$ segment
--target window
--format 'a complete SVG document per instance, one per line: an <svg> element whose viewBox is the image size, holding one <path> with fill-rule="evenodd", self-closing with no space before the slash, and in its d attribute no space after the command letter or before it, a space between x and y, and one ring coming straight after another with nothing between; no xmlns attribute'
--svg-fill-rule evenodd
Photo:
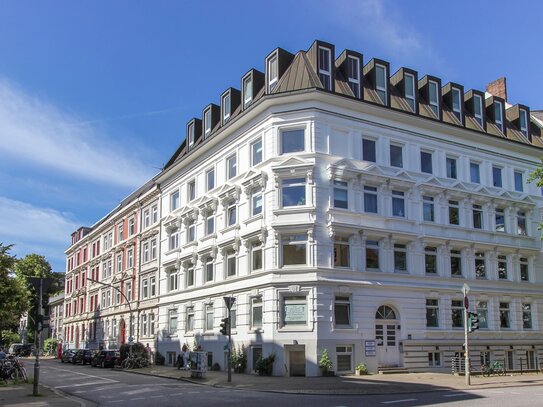
<svg viewBox="0 0 543 407"><path fill-rule="evenodd" d="M334 267L350 267L350 250L349 239L345 237L336 237L334 243Z"/></svg>
<svg viewBox="0 0 543 407"><path fill-rule="evenodd" d="M189 287L193 286L195 282L194 275L194 266L191 262L187 267L186 272L186 286Z"/></svg>
<svg viewBox="0 0 543 407"><path fill-rule="evenodd" d="M227 205L226 215L226 226L231 226L236 224L237 222L237 208L236 201L234 200L230 200Z"/></svg>
<svg viewBox="0 0 543 407"><path fill-rule="evenodd" d="M278 60L277 55L272 56L268 61L268 93L272 92L277 85L278 81Z"/></svg>
<svg viewBox="0 0 543 407"><path fill-rule="evenodd" d="M263 266L262 261L263 260L262 253L262 246L260 242L255 242L251 244L251 271L256 271L261 270Z"/></svg>
<svg viewBox="0 0 543 407"><path fill-rule="evenodd" d="M462 300L452 300L451 303L451 310L452 326L453 328L457 328L464 327L464 304Z"/></svg>
<svg viewBox="0 0 543 407"><path fill-rule="evenodd" d="M132 283L131 281L127 281L125 284L125 294L129 301L133 300L132 299Z"/></svg>
<svg viewBox="0 0 543 407"><path fill-rule="evenodd" d="M123 257L122 253L117 255L116 272L118 273L122 272L123 258Z"/></svg>
<svg viewBox="0 0 543 407"><path fill-rule="evenodd" d="M527 111L523 109L520 109L519 111L520 117L519 115L520 130L525 137L529 138L528 126Z"/></svg>
<svg viewBox="0 0 543 407"><path fill-rule="evenodd" d="M379 242L372 240L366 240L366 250L365 248L366 255L366 269L379 269L380 265L379 264Z"/></svg>
<svg viewBox="0 0 543 407"><path fill-rule="evenodd" d="M206 222L205 223L206 227L205 227L207 236L208 235L213 234L215 230L215 218L213 214L209 214L206 218Z"/></svg>
<svg viewBox="0 0 543 407"><path fill-rule="evenodd" d="M524 257L519 258L520 272L520 277L521 281L529 281L529 274L528 259Z"/></svg>
<svg viewBox="0 0 543 407"><path fill-rule="evenodd" d="M482 102L482 98L480 95L476 94L475 93L473 101L474 105L474 118L478 124L482 127L483 127L483 113Z"/></svg>
<svg viewBox="0 0 543 407"><path fill-rule="evenodd" d="M353 56L348 56L348 73L349 71L348 79L348 83L353 93L356 98L361 98L360 85L360 58Z"/></svg>
<svg viewBox="0 0 543 407"><path fill-rule="evenodd" d="M363 161L376 162L376 144L375 140L369 139L364 138L362 141L362 157Z"/></svg>
<svg viewBox="0 0 543 407"><path fill-rule="evenodd" d="M499 305L500 324L500 328L506 328L506 329L510 328L510 316L509 303L505 302L500 302Z"/></svg>
<svg viewBox="0 0 543 407"><path fill-rule="evenodd" d="M154 313L150 313L149 316L149 335L152 336L155 334L154 315Z"/></svg>
<svg viewBox="0 0 543 407"><path fill-rule="evenodd" d="M176 231L170 234L169 241L169 250L173 250L179 247L179 233L180 232ZM149 258L149 254L147 252L147 256L145 256L145 251L144 253L144 260L146 257L148 262ZM148 245L144 245L144 249L148 249Z"/></svg>
<svg viewBox="0 0 543 407"><path fill-rule="evenodd" d="M176 191L170 195L170 210L172 211L178 208L180 203L179 200L179 191Z"/></svg>
<svg viewBox="0 0 543 407"><path fill-rule="evenodd" d="M377 190L377 188L372 186L364 186L364 211L367 213L378 213Z"/></svg>
<svg viewBox="0 0 543 407"><path fill-rule="evenodd" d="M439 327L439 313L438 300L436 299L426 299L426 326L429 327Z"/></svg>
<svg viewBox="0 0 543 407"><path fill-rule="evenodd" d="M421 151L420 155L421 165L421 172L432 174L432 153L424 151Z"/></svg>
<svg viewBox="0 0 543 407"><path fill-rule="evenodd" d="M504 255L498 255L498 276L500 280L507 280L508 278L507 261L507 257Z"/></svg>
<svg viewBox="0 0 543 407"><path fill-rule="evenodd" d="M141 332L142 336L147 336L148 332L147 319L147 314L142 314L141 317Z"/></svg>
<svg viewBox="0 0 543 407"><path fill-rule="evenodd" d="M337 372L345 372L349 373L352 372L353 366L352 362L353 358L353 346L342 345L340 346L336 346L336 350Z"/></svg>
<svg viewBox="0 0 543 407"><path fill-rule="evenodd" d="M130 219L129 220L129 236L131 236L135 234L135 220L136 219L132 218Z"/></svg>
<svg viewBox="0 0 543 407"><path fill-rule="evenodd" d="M302 129L298 129L296 130L284 130L280 132L281 142L281 154L293 153L298 152L303 152L305 149L305 131Z"/></svg>
<svg viewBox="0 0 543 407"><path fill-rule="evenodd" d="M235 154L227 158L227 179L231 179L235 177L237 174L237 158Z"/></svg>
<svg viewBox="0 0 543 407"><path fill-rule="evenodd" d="M526 213L518 210L517 215L517 234L520 235L526 236L527 235L526 222Z"/></svg>
<svg viewBox="0 0 543 407"><path fill-rule="evenodd" d="M186 310L186 325L185 330L186 332L190 332L194 331L194 325L195 317L194 308L192 307L187 307Z"/></svg>
<svg viewBox="0 0 543 407"><path fill-rule="evenodd" d="M170 309L168 313L168 329L170 334L176 334L178 325L177 323L178 321L177 310L175 309Z"/></svg>
<svg viewBox="0 0 543 407"><path fill-rule="evenodd" d="M263 320L263 306L261 297L252 297L251 300L251 325L252 329L261 329Z"/></svg>
<svg viewBox="0 0 543 407"><path fill-rule="evenodd" d="M462 275L462 262L461 251L459 250L451 250L450 253L451 276L456 277L461 277Z"/></svg>
<svg viewBox="0 0 543 407"><path fill-rule="evenodd" d="M376 85L376 91L382 103L386 105L388 100L387 95L388 90L387 89L387 69L385 66L378 64L375 65Z"/></svg>
<svg viewBox="0 0 543 407"><path fill-rule="evenodd" d="M148 228L150 225L150 213L149 209L148 209L144 211L143 218L143 222L144 228Z"/></svg>
<svg viewBox="0 0 543 407"><path fill-rule="evenodd" d="M496 208L495 211L495 231L500 232L506 232L505 221L505 216L504 209L502 208Z"/></svg>
<svg viewBox="0 0 543 407"><path fill-rule="evenodd" d="M307 264L307 258L306 254L307 248L307 234L298 234L294 235L289 235L283 236L281 240L282 248L282 260L284 266L293 265L303 265Z"/></svg>
<svg viewBox="0 0 543 407"><path fill-rule="evenodd" d="M350 314L351 314L350 300L350 296L335 296L334 309L334 321L336 327L349 327L351 324Z"/></svg>
<svg viewBox="0 0 543 407"><path fill-rule="evenodd" d="M523 190L523 173L518 171L515 171L514 173L514 177L515 191L522 192Z"/></svg>
<svg viewBox="0 0 543 407"><path fill-rule="evenodd" d="M195 199L196 197L196 187L195 180L191 180L187 185L187 201L189 202Z"/></svg>
<svg viewBox="0 0 543 407"><path fill-rule="evenodd" d="M527 303L522 303L522 313L523 329L532 329L532 319L531 308L531 304Z"/></svg>
<svg viewBox="0 0 543 407"><path fill-rule="evenodd" d="M262 162L262 140L260 137L258 140L254 141L251 145L251 160L252 166L254 166Z"/></svg>
<svg viewBox="0 0 543 407"><path fill-rule="evenodd" d="M223 123L225 123L229 120L231 112L231 105L230 101L231 99L230 94L226 94L223 98L222 103L222 115Z"/></svg>
<svg viewBox="0 0 543 407"><path fill-rule="evenodd" d="M293 178L291 179L286 179L282 181L282 207L298 206L306 204L305 194L306 194L306 178Z"/></svg>
<svg viewBox="0 0 543 407"><path fill-rule="evenodd" d="M156 238L152 240L151 241L151 260L155 260L157 257L157 242Z"/></svg>
<svg viewBox="0 0 543 407"><path fill-rule="evenodd" d="M213 259L210 257L208 257L205 264L205 282L210 282L214 280L214 268Z"/></svg>
<svg viewBox="0 0 543 407"><path fill-rule="evenodd" d="M254 191L253 190L251 201L251 213L253 217L262 213L262 191L260 188ZM304 189L304 195L305 193L305 187Z"/></svg>
<svg viewBox="0 0 543 407"><path fill-rule="evenodd" d="M169 272L168 277L168 291L174 291L178 290L178 274L177 270L173 270Z"/></svg>
<svg viewBox="0 0 543 407"><path fill-rule="evenodd" d="M155 297L156 295L156 277L150 277L149 282L150 280L150 295L151 297Z"/></svg>
<svg viewBox="0 0 543 407"><path fill-rule="evenodd" d="M472 162L470 164L470 179L472 183L480 183L480 167L478 163Z"/></svg>
<svg viewBox="0 0 543 407"><path fill-rule="evenodd" d="M206 110L204 114L204 137L206 137L210 134L212 129L211 128L212 125L211 120L211 110L210 108Z"/></svg>
<svg viewBox="0 0 543 407"><path fill-rule="evenodd" d="M476 205L475 203L472 207L473 227L477 229L482 229L483 227L483 216L482 209L481 205Z"/></svg>
<svg viewBox="0 0 543 407"><path fill-rule="evenodd" d="M492 169L493 177L493 186L501 188L502 186L502 170L500 167L496 167L494 165Z"/></svg>
<svg viewBox="0 0 543 407"><path fill-rule="evenodd" d="M457 162L455 158L447 157L446 160L446 168L447 176L448 178L457 179Z"/></svg>
<svg viewBox="0 0 543 407"><path fill-rule="evenodd" d="M134 262L133 249L128 249L127 252L127 269L129 269L133 268L134 265L133 260Z"/></svg>
<svg viewBox="0 0 543 407"><path fill-rule="evenodd" d="M486 301L476 301L476 310L478 315L479 321L479 327L484 329L488 328L488 305Z"/></svg>
<svg viewBox="0 0 543 407"><path fill-rule="evenodd" d="M453 113L457 118L460 121L462 121L462 105L461 101L462 99L461 92L460 90L456 88L452 88L451 90L452 94L452 109Z"/></svg>
<svg viewBox="0 0 543 407"><path fill-rule="evenodd" d="M402 244L394 244L394 271L402 273L403 272L407 272L407 250L406 245Z"/></svg>
<svg viewBox="0 0 543 407"><path fill-rule="evenodd" d="M318 75L319 73L319 78L325 90L332 90L331 75L331 53L330 49L322 47L318 47L318 62L319 68Z"/></svg>
<svg viewBox="0 0 543 407"><path fill-rule="evenodd" d="M428 247L425 247L425 270L426 274L437 274L437 249L438 248L426 246Z"/></svg>
<svg viewBox="0 0 543 407"><path fill-rule="evenodd" d="M498 101L494 101L494 120L495 124L502 133L504 131L503 122L503 116L502 111L503 107L502 103Z"/></svg>
<svg viewBox="0 0 543 407"><path fill-rule="evenodd" d="M397 191L393 190L392 193L392 215L396 217L404 217L406 216L405 209L405 205L404 192L400 191Z"/></svg>
<svg viewBox="0 0 543 407"><path fill-rule="evenodd" d="M434 198L429 196L423 196L423 220L429 222L433 222L435 221L434 212Z"/></svg>
<svg viewBox="0 0 543 407"><path fill-rule="evenodd" d="M205 306L205 331L212 331L214 327L214 306L209 304Z"/></svg>
<svg viewBox="0 0 543 407"><path fill-rule="evenodd" d="M231 306L230 313L230 325L232 330L236 329L237 327L237 306L235 303Z"/></svg>
<svg viewBox="0 0 543 407"><path fill-rule="evenodd" d="M439 118L439 108L440 110L439 101L439 96L438 83L430 80L428 84L429 104L431 109L436 117Z"/></svg>
<svg viewBox="0 0 543 407"><path fill-rule="evenodd" d="M195 128L194 123L190 123L188 127L188 146L190 150L193 146L195 141Z"/></svg>
<svg viewBox="0 0 543 407"><path fill-rule="evenodd" d="M428 355L428 366L431 367L440 367L441 365L441 353L439 352L429 352Z"/></svg>
<svg viewBox="0 0 543 407"><path fill-rule="evenodd" d="M283 326L302 325L307 325L307 297L304 295L289 295L283 297L283 301L282 318Z"/></svg>
<svg viewBox="0 0 543 407"><path fill-rule="evenodd" d="M212 168L206 172L206 191L209 191L215 188L215 170Z"/></svg>
<svg viewBox="0 0 543 407"><path fill-rule="evenodd" d="M415 80L414 75L407 73L406 73L404 77L405 98L412 111L412 112L416 112L416 108L415 87Z"/></svg>
<svg viewBox="0 0 543 407"><path fill-rule="evenodd" d="M158 222L158 207L157 205L153 205L151 209L152 211L152 223L155 224Z"/></svg>
<svg viewBox="0 0 543 407"><path fill-rule="evenodd" d="M396 145L390 145L390 162L391 166L401 168L403 168L403 150L402 146Z"/></svg>
<svg viewBox="0 0 543 407"><path fill-rule="evenodd" d="M123 224L120 224L118 227L118 234L117 241L119 242L123 240L124 240L124 231ZM79 264L79 261L78 262Z"/></svg>
<svg viewBox="0 0 543 407"><path fill-rule="evenodd" d="M343 181L334 180L333 184L334 184L333 192L334 194L334 207L337 208L348 209L348 183Z"/></svg>
<svg viewBox="0 0 543 407"><path fill-rule="evenodd" d="M251 103L253 98L253 85L252 76L247 76L243 81L243 103L244 109L248 107Z"/></svg>
<svg viewBox="0 0 543 407"><path fill-rule="evenodd" d="M474 259L475 272L476 278L481 279L486 279L485 254L481 252L477 252L476 254L475 252L475 261Z"/></svg>
<svg viewBox="0 0 543 407"><path fill-rule="evenodd" d="M190 220L187 225L187 243L194 242L196 239L196 232L194 220Z"/></svg>
<svg viewBox="0 0 543 407"><path fill-rule="evenodd" d="M454 200L450 200L448 201L449 205L449 212L448 210L449 216L449 224L454 225L458 225L460 224L459 211L459 202Z"/></svg>

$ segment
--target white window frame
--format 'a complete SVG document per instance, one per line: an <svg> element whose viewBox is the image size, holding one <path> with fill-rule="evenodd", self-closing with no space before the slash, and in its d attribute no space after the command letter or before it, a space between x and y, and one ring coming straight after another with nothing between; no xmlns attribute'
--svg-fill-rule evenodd
<svg viewBox="0 0 543 407"><path fill-rule="evenodd" d="M205 331L209 332L214 330L214 309L213 304L206 304L205 307ZM210 320L211 317L211 322Z"/></svg>
<svg viewBox="0 0 543 407"><path fill-rule="evenodd" d="M495 99L493 109L494 107L494 122L495 124L502 133L504 132L503 111L503 105L501 101L496 101ZM497 116L497 112L499 112L499 119Z"/></svg>
<svg viewBox="0 0 543 407"><path fill-rule="evenodd" d="M351 89L353 93L356 98L360 99L361 95L360 70L360 58L352 55L348 55L347 59L349 76L348 77L348 82ZM355 72L356 76L353 75L353 72Z"/></svg>
<svg viewBox="0 0 543 407"><path fill-rule="evenodd" d="M332 64L331 51L328 47L319 46L317 55L318 61L318 74L323 86L325 90L332 90ZM322 62L327 63L328 69L322 66Z"/></svg>
<svg viewBox="0 0 543 407"><path fill-rule="evenodd" d="M279 75L278 55L274 53L274 55L270 57L267 64L268 79L267 88L269 94L274 90L278 83Z"/></svg>
<svg viewBox="0 0 543 407"><path fill-rule="evenodd" d="M261 242L259 241L255 241L251 243L250 248L250 271L252 272L259 271L263 270L264 266L263 246ZM260 264L260 268L255 268L254 266L255 252L257 252L260 251Z"/></svg>
<svg viewBox="0 0 543 407"><path fill-rule="evenodd" d="M251 103L253 99L253 80L252 75L249 75L245 78L244 78L242 87L243 91L243 103L244 109L248 107Z"/></svg>
<svg viewBox="0 0 543 407"><path fill-rule="evenodd" d="M180 204L180 195L178 190L173 192L170 195L170 211L173 211L179 208Z"/></svg>
<svg viewBox="0 0 543 407"><path fill-rule="evenodd" d="M237 175L237 154L235 153L233 154L232 154L226 158L226 168L227 180L229 180L236 177Z"/></svg>
<svg viewBox="0 0 543 407"><path fill-rule="evenodd" d="M474 113L473 111L475 121L483 128L483 100L480 94L474 94L473 96L474 102L473 100L474 108ZM477 113L477 106L479 109L479 113Z"/></svg>
<svg viewBox="0 0 543 407"><path fill-rule="evenodd" d="M177 269L173 269L168 272L168 292L177 291L179 287L179 274Z"/></svg>
<svg viewBox="0 0 543 407"><path fill-rule="evenodd" d="M296 267L309 265L309 261L308 257L309 253L308 247L309 239L307 231L297 233L292 233L286 234L281 236L280 259L280 263L282 267ZM305 245L305 263L285 263L285 258L284 247L289 245L300 246ZM290 237L301 237L303 235L306 239L301 239L289 240Z"/></svg>
<svg viewBox="0 0 543 407"><path fill-rule="evenodd" d="M381 100L384 105L387 105L388 99L387 67L384 65L380 64L376 64L375 67L375 86L378 96ZM383 72L384 87L383 85L378 83L378 75L377 73L381 68ZM384 92L384 101L380 96L379 92Z"/></svg>
<svg viewBox="0 0 543 407"><path fill-rule="evenodd" d="M193 146L195 141L195 126L194 122L191 122L188 127L187 133L188 141L188 146L190 150Z"/></svg>
<svg viewBox="0 0 543 407"><path fill-rule="evenodd" d="M221 111L222 115L222 119L223 123L226 123L229 119L231 115L231 97L230 93L228 93L223 96L222 101L222 107Z"/></svg>
<svg viewBox="0 0 543 407"><path fill-rule="evenodd" d="M263 197L263 193L262 188L254 189L251 195L251 216L257 216L262 214L263 212L263 204L264 206ZM258 197L260 197L260 211L257 213L255 213L255 209L259 207L254 204L258 201L257 200Z"/></svg>
<svg viewBox="0 0 543 407"><path fill-rule="evenodd" d="M529 138L528 125L528 114L526 110L524 109L519 109L519 127L522 134L527 138Z"/></svg>
<svg viewBox="0 0 543 407"><path fill-rule="evenodd" d="M251 165L254 166L262 162L263 160L263 144L262 137L259 137L250 144L251 156ZM260 156L260 160L256 161L255 156L255 148L259 143L260 145L259 151L257 147L256 153L257 152L259 152Z"/></svg>
<svg viewBox="0 0 543 407"><path fill-rule="evenodd" d="M225 257L225 274L226 278L234 277L238 274L237 270L238 268L236 252L233 250L227 250ZM232 269L233 266L233 271Z"/></svg>
<svg viewBox="0 0 543 407"><path fill-rule="evenodd" d="M206 191L209 191L215 188L215 169L214 167L209 169L206 172Z"/></svg>
<svg viewBox="0 0 543 407"><path fill-rule="evenodd" d="M429 80L428 83L428 102L431 109L437 118L439 118L440 105L439 96L439 83L433 80ZM432 100L432 96L431 87L435 87L435 100Z"/></svg>
<svg viewBox="0 0 543 407"><path fill-rule="evenodd" d="M210 134L212 130L211 125L212 127L211 118L211 108L209 108L205 110L204 115L204 137L206 137Z"/></svg>
<svg viewBox="0 0 543 407"><path fill-rule="evenodd" d="M205 227L205 231L206 235L210 235L214 233L215 233L215 217L213 213L208 213L207 217L206 215Z"/></svg>
<svg viewBox="0 0 543 407"><path fill-rule="evenodd" d="M404 92L405 98L410 107L412 111L412 112L416 112L416 104L415 83L415 77L413 74L409 73L405 73L404 78ZM411 89L408 89L407 84L406 78L410 78L412 80L412 84Z"/></svg>

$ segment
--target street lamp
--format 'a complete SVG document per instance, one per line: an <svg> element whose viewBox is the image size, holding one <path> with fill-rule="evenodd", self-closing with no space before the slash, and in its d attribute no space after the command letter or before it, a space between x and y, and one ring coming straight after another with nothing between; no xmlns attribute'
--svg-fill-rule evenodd
<svg viewBox="0 0 543 407"><path fill-rule="evenodd" d="M132 351L133 333L132 328L133 330L132 317L132 310L131 306L130 301L122 291L118 288L111 284L101 282L87 277L87 280L101 285L103 286L110 287L116 290L122 295L126 302L129 308L129 343L130 341L129 352L130 356L132 355Z"/></svg>

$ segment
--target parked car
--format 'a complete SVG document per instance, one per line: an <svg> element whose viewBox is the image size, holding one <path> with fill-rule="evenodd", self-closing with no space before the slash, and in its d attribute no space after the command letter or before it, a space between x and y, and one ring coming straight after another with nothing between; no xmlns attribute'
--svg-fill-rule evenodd
<svg viewBox="0 0 543 407"><path fill-rule="evenodd" d="M77 352L79 350L77 349L67 349L62 353L61 362L64 363L73 363L73 358Z"/></svg>
<svg viewBox="0 0 543 407"><path fill-rule="evenodd" d="M99 366L103 368L106 367L114 367L118 360L120 360L120 355L119 350L100 350L94 357L91 362L91 366Z"/></svg>
<svg viewBox="0 0 543 407"><path fill-rule="evenodd" d="M19 357L25 357L30 356L33 351L34 351L34 346L31 344L13 343L10 347L8 351L9 354L12 354Z"/></svg>
<svg viewBox="0 0 543 407"><path fill-rule="evenodd" d="M90 364L93 358L96 354L97 352L96 350L86 349L81 349L77 351L72 360L72 363L75 364L80 363L84 365L88 363Z"/></svg>

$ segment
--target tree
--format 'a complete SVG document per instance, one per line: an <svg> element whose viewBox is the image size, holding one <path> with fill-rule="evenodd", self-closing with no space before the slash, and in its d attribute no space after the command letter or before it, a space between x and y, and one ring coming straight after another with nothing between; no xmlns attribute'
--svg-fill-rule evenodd
<svg viewBox="0 0 543 407"><path fill-rule="evenodd" d="M17 259L9 253L13 246L0 243L0 344L2 341L2 336L6 334L6 331L15 333L19 325L19 320L22 315L28 308L28 303L26 287L16 278L13 272Z"/></svg>

